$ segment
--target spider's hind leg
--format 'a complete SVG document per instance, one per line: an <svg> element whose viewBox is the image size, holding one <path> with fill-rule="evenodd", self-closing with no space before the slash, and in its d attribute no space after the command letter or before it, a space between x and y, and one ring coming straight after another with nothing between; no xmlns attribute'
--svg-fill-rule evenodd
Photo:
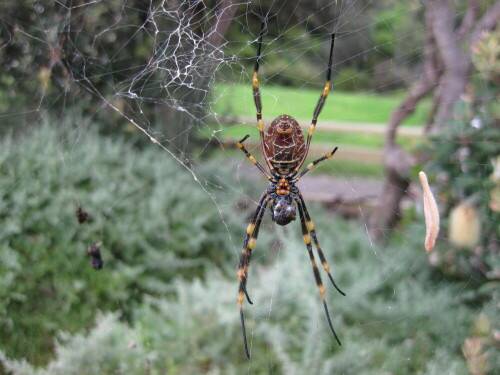
<svg viewBox="0 0 500 375"><path fill-rule="evenodd" d="M249 303L253 304L247 292L246 286L248 277L248 273L252 250L256 242L260 225L268 203L270 199L266 190L262 196L258 204L258 206L248 226L246 231L242 253L237 274L240 281L238 296L238 306L239 308L246 355L250 360L250 356L247 343L246 333L243 310L243 295L245 295Z"/></svg>
<svg viewBox="0 0 500 375"><path fill-rule="evenodd" d="M331 274L330 269L323 252L320 246L313 223L306 207L305 202L301 194L299 194L297 200L297 204L299 208L299 213L302 209L305 217L306 223L306 228L310 233L318 253L321 263L331 282L335 288L341 295L345 296L346 294L338 287L333 278Z"/></svg>
<svg viewBox="0 0 500 375"><path fill-rule="evenodd" d="M339 345L342 345L338 337L331 321L327 305L326 300L325 292L320 273L317 267L314 255L312 249L311 241L305 219L304 214L303 208L301 204L299 199L296 200L298 206L303 236L305 242L312 266L315 278L319 292L320 292L324 307L325 312L329 326L335 338Z"/></svg>

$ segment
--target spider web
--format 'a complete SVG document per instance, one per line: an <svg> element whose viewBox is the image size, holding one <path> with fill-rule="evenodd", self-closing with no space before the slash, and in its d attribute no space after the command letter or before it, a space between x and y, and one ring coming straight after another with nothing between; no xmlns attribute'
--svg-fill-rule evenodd
<svg viewBox="0 0 500 375"><path fill-rule="evenodd" d="M27 137L43 122L56 117L62 120L75 107L85 107L78 129L68 129L64 142L78 143L87 128L101 127L110 112L116 113L112 119L143 148L158 148L163 152L155 163L162 164L163 158L173 160L184 172L196 186L211 203L224 237L232 248L233 258L226 261L236 267L240 256L244 233L235 238L228 213L236 210L225 198L236 194L241 205L251 213L267 183L244 156L235 152L234 142L229 142L225 131L242 125L251 132L256 130L255 113L251 95L251 77L260 22L266 23L259 76L262 94L264 119L275 118L283 107L303 125L308 125L314 107L287 105L287 100L305 90L316 89L318 98L324 84L330 34L336 32L333 72L350 65L361 66L356 75L371 73L362 67L373 51L384 52L384 44L371 42L367 32L380 22L370 19L372 3L358 0L335 1L150 1L55 1L59 11L54 24L47 22L41 31L18 30L27 41L51 47L50 69L60 71L61 95L55 98L46 86L32 107L6 112L1 117L14 122L22 118L27 129L20 138ZM253 255L248 288L255 305L245 304L249 346L272 373L277 361L283 374L330 373L343 368L346 373L362 373L376 354L373 337L365 343L351 340L359 333L402 327L414 308L425 322L434 319L429 309L418 305L419 289L412 297L406 286L392 282L402 274L420 273L427 258L417 260L408 253L416 239L404 239L405 233L383 228L388 238L399 234L401 253L389 252L371 239L368 230L368 210L363 203L368 189L379 189L384 171L375 169L367 179L351 171L352 166L366 166L364 162L340 163L334 169L335 177L320 177L321 165L308 182L301 184L322 247L337 278L354 285L345 299L336 294L323 275L332 320L344 345L341 353L330 335L297 223L282 228L272 224L267 213ZM380 269L379 274L356 266L356 259L347 259L348 250L332 255L329 249L346 248L353 240L352 230L363 237L364 248L355 250L360 262L369 259ZM317 208L325 203L308 202L318 195L315 185L322 186L325 195L341 191L355 203L335 202L335 211ZM377 306L371 322L367 324L362 317L348 316L356 305L361 315L372 307L362 301L370 294L383 289L389 296ZM404 81L412 83L419 75L415 68L419 53L408 52L393 59L405 70ZM442 353L433 353L434 362L426 369L431 373L463 369L464 365ZM419 339L409 337L400 351L393 342L396 363L413 363L411 346ZM379 91L390 92L401 87L400 76L364 91L367 97L379 97ZM395 43L413 44L425 30L420 26L399 32ZM216 153L229 173L207 171L206 160L213 159ZM288 351L288 339L305 342L303 351L295 356ZM399 8L401 13L419 14L422 4L412 1L408 8ZM379 313L402 300L408 303L407 309L397 308L393 315ZM272 88L274 83L293 82L284 95L278 94ZM309 61L307 74L293 74L302 58ZM119 195L108 204L107 212L128 199L128 195ZM237 280L235 276L230 290L218 291L236 300ZM49 4L42 2L32 2L41 19ZM315 137L327 136L320 114ZM259 146L249 141L249 151L262 161ZM356 216L356 221L344 223L337 212ZM333 90L324 107L336 106L336 94ZM363 135L348 135L348 143L363 142ZM72 165L76 155L62 155L63 164ZM337 328L348 320L355 333ZM319 158L324 151L312 148L309 157ZM242 209L239 225L245 227L247 219ZM224 102L239 103L237 113ZM224 318L231 322L238 317L235 304L232 318ZM284 55L282 61L274 62L273 55ZM255 363L249 362L247 372L252 374ZM386 361L379 373L391 370ZM288 329L278 325L278 320L286 320ZM442 274L436 284L449 282ZM80 205L81 199L75 190L74 201ZM365 122L364 114L351 122ZM444 297L437 291L433 303ZM343 269L338 269L335 259L340 259ZM340 85L352 78L336 80ZM131 44L137 56L130 56ZM269 352L258 351L267 345ZM458 299L462 291L455 291ZM358 274L349 274L355 268Z"/></svg>

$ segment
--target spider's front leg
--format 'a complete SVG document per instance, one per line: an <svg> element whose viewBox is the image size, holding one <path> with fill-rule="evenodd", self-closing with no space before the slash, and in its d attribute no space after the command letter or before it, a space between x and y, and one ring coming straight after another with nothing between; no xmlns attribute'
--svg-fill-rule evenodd
<svg viewBox="0 0 500 375"><path fill-rule="evenodd" d="M333 157L338 148L339 147L335 147L332 152L329 153L319 158L308 164L306 168L294 179L294 183L295 183L301 178L318 164L323 161Z"/></svg>
<svg viewBox="0 0 500 375"><path fill-rule="evenodd" d="M331 76L333 61L333 53L335 42L335 33L332 34L329 61L326 76L326 81L325 86L321 94L320 98L314 111L306 141L306 150L300 162L296 165L295 171L297 172L303 164L308 154L313 134L314 133L319 115L325 103L331 88Z"/></svg>
<svg viewBox="0 0 500 375"><path fill-rule="evenodd" d="M236 144L245 154L248 159L265 175L268 180L272 180L273 178L264 168L255 158L255 157L251 155L249 151L247 150L243 144L243 142L251 135L247 135Z"/></svg>
<svg viewBox="0 0 500 375"><path fill-rule="evenodd" d="M246 285L248 277L248 272L252 250L256 242L260 226L266 207L270 200L268 194L268 190L262 195L257 208L247 228L245 237L237 275L240 282L238 297L238 305L240 312L245 351L248 358L250 359L250 356L247 343L246 333L243 310L243 295L246 295L248 302L252 304L246 289Z"/></svg>

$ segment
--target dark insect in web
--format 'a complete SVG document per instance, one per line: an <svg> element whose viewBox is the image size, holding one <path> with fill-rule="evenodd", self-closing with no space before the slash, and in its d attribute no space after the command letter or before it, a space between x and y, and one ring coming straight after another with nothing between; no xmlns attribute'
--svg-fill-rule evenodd
<svg viewBox="0 0 500 375"><path fill-rule="evenodd" d="M296 184L301 178L317 164L332 157L338 148L334 147L333 151L310 163L299 173L309 151L311 139L315 129L318 117L326 100L331 87L332 60L335 38L335 34L332 34L329 60L326 78L326 83L314 112L306 140L297 121L289 115L283 114L274 119L265 131L262 117L262 107L259 87L258 74L261 52L264 27L263 22L258 40L258 48L253 77L253 95L257 113L257 120L260 136L261 149L268 169L265 169L248 151L242 143L250 136L246 136L236 144L247 157L263 174L271 183L261 196L256 210L247 228L237 275L240 282L238 298L244 344L246 355L250 360L250 356L247 341L243 309L244 294L249 303L253 304L247 292L246 286L251 255L256 242L262 219L268 205L271 211L272 220L279 225L284 226L296 219L296 211L298 210L304 241L309 255L318 289L322 299L325 312L330 329L339 345L341 343L333 327L326 302L325 291L312 248L313 242L322 265L335 289L341 294L346 295L337 286L332 276L323 252L320 246L314 226L301 193Z"/></svg>
<svg viewBox="0 0 500 375"><path fill-rule="evenodd" d="M101 254L101 248L102 244L103 243L99 242L95 244L94 244L88 248L87 253L90 257L92 267L97 270L99 270L103 268L103 262L104 264Z"/></svg>
<svg viewBox="0 0 500 375"><path fill-rule="evenodd" d="M78 206L75 213L78 221L81 224L85 223L88 219L88 213L80 206Z"/></svg>

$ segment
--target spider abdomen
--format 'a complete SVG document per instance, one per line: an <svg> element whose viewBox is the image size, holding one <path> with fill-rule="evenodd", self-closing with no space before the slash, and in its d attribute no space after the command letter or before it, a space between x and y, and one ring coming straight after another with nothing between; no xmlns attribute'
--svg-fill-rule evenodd
<svg viewBox="0 0 500 375"><path fill-rule="evenodd" d="M273 204L273 208L271 210L272 217L273 221L280 225L284 226L296 219L296 211L295 207L292 202L291 198L287 195L288 196L281 196L276 199Z"/></svg>
<svg viewBox="0 0 500 375"><path fill-rule="evenodd" d="M302 159L306 150L303 133L297 121L288 115L284 114L273 120L271 124L264 133L264 150L265 156L270 162L274 168L285 174L295 168Z"/></svg>

